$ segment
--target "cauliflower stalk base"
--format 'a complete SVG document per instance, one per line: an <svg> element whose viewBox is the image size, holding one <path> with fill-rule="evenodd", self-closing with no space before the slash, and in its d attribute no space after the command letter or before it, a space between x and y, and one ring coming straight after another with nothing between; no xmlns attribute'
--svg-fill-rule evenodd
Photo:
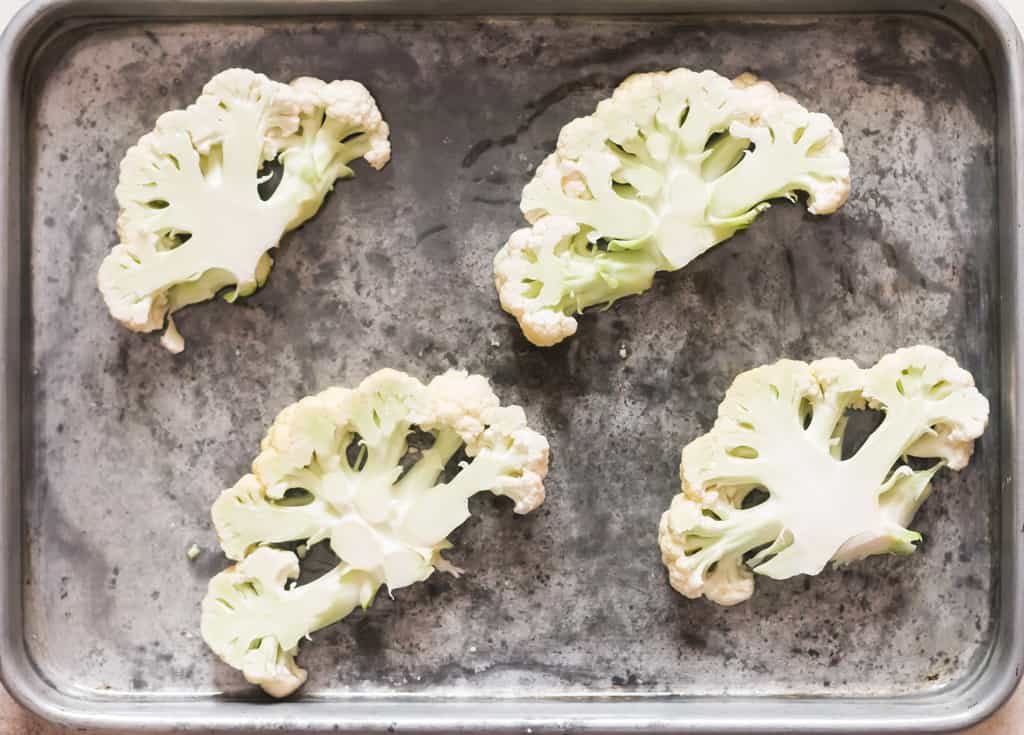
<svg viewBox="0 0 1024 735"><path fill-rule="evenodd" d="M677 270L748 225L776 198L795 199L798 190L808 193L808 210L819 215L832 212L845 202L849 188L849 162L843 150L842 137L826 114L810 113L796 101L748 74L731 82L713 72L676 71L631 75L592 115L571 121L560 133L557 151L545 160L523 192L521 208L533 227L515 232L494 260L496 284L503 308L517 318L527 339L540 346L551 346L576 332L575 312L649 289L656 272Z"/></svg>
<svg viewBox="0 0 1024 735"><path fill-rule="evenodd" d="M939 349L919 346L896 351L865 371L848 360L830 358L809 363L785 360L741 374L728 390L712 430L684 447L680 468L682 489L660 521L659 542L672 586L687 597L704 596L726 606L750 598L754 587L752 571L778 579L821 572L828 562L846 563L879 553L912 554L921 535L906 527L930 492L932 476L943 466L956 470L965 467L988 419L988 402L976 388L972 377ZM842 458L847 411L866 408L884 411L884 420L852 457ZM937 460L925 469L915 469L902 458Z"/></svg>
<svg viewBox="0 0 1024 735"><path fill-rule="evenodd" d="M271 427L250 473L221 495L213 506L213 519L225 554L241 563L214 577L203 605L203 636L218 655L274 696L285 696L303 683L306 674L294 662L299 639L346 616L357 605L368 606L380 585L393 590L424 580L437 569L458 573L440 554L451 546L446 537L469 517L468 498L485 490L512 498L517 513L529 513L543 502L549 448L545 438L528 428L521 408L501 406L484 378L452 370L425 385L402 373L383 369L352 390L333 388L286 408ZM289 589L287 581L298 576L299 560L294 553L268 545L301 541L308 546L325 540L339 559L338 568L311 583ZM432 439L428 448L410 450L409 438L416 427ZM461 449L467 457L449 481L439 481Z"/></svg>
<svg viewBox="0 0 1024 735"><path fill-rule="evenodd" d="M105 259L99 271L98 284L112 315L130 329L149 332L169 325L164 345L173 352L185 347L169 316L184 306L213 298L219 291L231 287L227 300L250 294L266 282L273 262L269 254L286 232L299 226L315 214L337 179L353 176L348 164L361 156L378 169L390 159L389 130L365 87L352 81L326 83L304 77L287 86L245 69L230 69L211 79L194 105L159 117L155 129L129 150L123 162L116 194L121 210L118 225L119 243ZM281 181L266 200L260 195L261 169L275 158L282 166Z"/></svg>

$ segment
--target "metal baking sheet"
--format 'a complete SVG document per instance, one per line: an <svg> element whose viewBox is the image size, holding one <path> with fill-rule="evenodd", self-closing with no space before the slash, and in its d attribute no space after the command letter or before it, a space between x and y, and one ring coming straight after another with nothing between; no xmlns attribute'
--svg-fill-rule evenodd
<svg viewBox="0 0 1024 735"><path fill-rule="evenodd" d="M17 20L3 43L5 119L2 145L3 329L2 675L13 696L48 718L73 725L178 730L185 728L440 731L909 731L952 729L978 721L1005 699L1020 675L1020 544L1017 417L1020 38L994 2L945 3L940 14L908 3L876 3L855 14L818 14L835 3L735 2L677 2L603 3L441 3L425 16L418 4L395 2L77 2L39 2ZM311 678L298 697L273 705L210 654L197 634L198 606L209 577L225 566L207 516L212 499L245 471L276 412L303 395L357 380L386 365L426 378L453 366L489 375L504 401L520 403L553 446L548 503L532 517L513 518L506 501L479 498L451 557L469 572L458 580L439 574L319 634L299 655ZM737 372L784 356L803 359L838 354L868 365L894 348L920 342L942 346L973 372L994 411L968 470L942 473L915 524L927 539L914 558L877 558L814 578L760 582L751 602L731 609L681 598L666 583L656 544L657 519L675 492L679 449L709 426L725 389ZM495 250L521 221L517 195L568 119L587 113L630 72L678 67L761 74L812 108L829 112L843 130L854 167L854 195L837 215L818 219L789 204L775 206L752 227L676 274L660 276L650 293L583 316L578 335L556 349L532 349L497 305L489 266ZM207 303L179 315L189 348L177 357L110 320L94 284L94 271L114 240L117 162L163 111L190 103L214 72L246 66L283 81L299 75L359 79L374 93L393 129L394 162L338 185L315 220L286 237L267 287L239 305ZM183 553L195 541L204 551L194 564Z"/></svg>

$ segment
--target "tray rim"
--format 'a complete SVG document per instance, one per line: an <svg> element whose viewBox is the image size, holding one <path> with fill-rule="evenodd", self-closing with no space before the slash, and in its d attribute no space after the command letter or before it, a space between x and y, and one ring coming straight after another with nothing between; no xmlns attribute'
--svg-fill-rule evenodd
<svg viewBox="0 0 1024 735"><path fill-rule="evenodd" d="M47 720L72 727L157 732L189 730L241 731L290 729L308 731L459 733L586 730L597 734L640 731L737 733L944 732L965 728L987 719L1012 694L1024 670L1024 585L1018 583L1024 557L1023 486L1017 479L1024 452L1016 436L1024 405L1018 400L1024 381L1019 369L1024 321L1017 305L1023 295L1018 254L1024 238L1020 184L1024 175L1024 155L1021 151L1024 43L1013 20L997 0L950 0L940 5L923 0L593 0L489 0L478 5L459 0L379 0L32 0L11 22L0 40L0 99L8 101L0 123L0 232L6 244L0 262L0 323L3 327L3 358L0 362L0 680L17 703ZM251 701L219 701L202 695L191 698L76 698L46 681L30 660L23 640L22 597L21 437L23 431L21 329L23 263L21 217L23 81L43 43L84 21L270 16L395 15L525 15L555 13L757 15L902 13L931 15L952 23L979 45L993 74L997 92L997 160L1000 280L1001 455L1003 459L998 596L999 612L988 654L961 681L933 693L886 697L623 697L523 700L352 698L340 713L337 701L316 698L267 704Z"/></svg>

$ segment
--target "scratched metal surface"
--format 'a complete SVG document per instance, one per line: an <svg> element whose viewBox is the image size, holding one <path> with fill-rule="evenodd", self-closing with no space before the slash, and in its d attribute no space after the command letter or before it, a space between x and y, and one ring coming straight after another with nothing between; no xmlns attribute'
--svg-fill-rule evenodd
<svg viewBox="0 0 1024 735"><path fill-rule="evenodd" d="M666 19L398 20L99 26L77 35L36 66L29 138L31 341L27 346L30 445L25 504L28 543L24 603L30 655L43 675L65 692L102 697L225 693L258 696L209 653L197 635L198 607L208 577L225 566L207 516L212 498L247 469L266 427L285 404L333 384L348 385L387 365L425 378L454 366L489 375L504 401L520 403L553 447L548 503L533 516L514 519L506 502L479 498L451 557L469 573L457 580L439 574L315 636L299 658L311 673L304 695L417 693L434 696L768 693L854 696L932 691L965 678L987 649L994 623L993 506L999 483L998 415L966 472L942 473L916 524L927 541L913 558L878 558L811 579L760 582L752 602L730 609L685 600L667 587L656 546L657 519L675 491L679 448L710 425L718 402L735 373L782 356L806 359L839 353L865 364L900 346L926 341L949 351L971 370L998 410L994 90L984 59L967 38L937 20L907 16L759 22ZM839 215L817 219L786 203L772 208L753 227L676 274L660 276L650 293L585 316L575 339L547 351L529 347L497 305L489 271L492 254L518 225L518 193L569 118L586 113L630 72L679 66L762 74L809 106L829 112L844 132L854 167L854 193ZM286 238L267 287L240 305L203 304L179 315L189 348L178 358L111 321L94 286L95 269L114 240L116 164L161 112L191 102L209 76L228 66L248 66L283 81L299 75L359 79L372 90L393 128L394 158L388 169L339 184L315 220ZM183 552L194 541L204 552L193 564ZM329 560L310 558L313 574Z"/></svg>

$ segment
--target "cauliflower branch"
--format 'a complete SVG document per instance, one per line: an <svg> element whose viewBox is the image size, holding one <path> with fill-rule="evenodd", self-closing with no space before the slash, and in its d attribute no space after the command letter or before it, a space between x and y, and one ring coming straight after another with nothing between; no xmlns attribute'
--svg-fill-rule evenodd
<svg viewBox="0 0 1024 735"><path fill-rule="evenodd" d="M236 565L214 577L202 606L202 635L225 661L242 670L248 681L259 685L274 697L286 696L303 684L308 674L293 661L299 641L311 631L325 627L345 617L357 606L369 607L379 586L371 575L339 566L311 583L287 589L287 582L299 576L299 559L294 553L262 546Z"/></svg>
<svg viewBox="0 0 1024 735"><path fill-rule="evenodd" d="M796 192L806 192L809 212L831 214L845 202L849 191L849 167L841 135L827 115L810 112L771 85L746 74L731 82L715 73L678 70L630 76L591 116L575 119L561 130L556 152L545 159L523 192L521 207L532 228L516 231L494 260L496 285L503 308L517 318L527 339L540 346L550 346L575 333L573 313L649 289L655 271L675 271L751 223L776 198L796 199Z"/></svg>
<svg viewBox="0 0 1024 735"><path fill-rule="evenodd" d="M116 195L121 211L118 221L119 241L101 265L97 282L112 315L129 329L146 332L168 327L163 344L175 352L185 346L170 316L184 306L213 298L220 291L233 286L226 300L249 295L266 282L273 262L269 254L286 232L298 227L315 214L336 180L354 175L348 164L360 156L378 170L390 160L389 130L367 89L353 81L325 82L304 77L287 86L245 69L230 69L211 79L194 105L161 115L154 129L129 150L122 164ZM282 179L274 192L266 201L259 195L260 169L275 158L282 164Z"/></svg>
<svg viewBox="0 0 1024 735"><path fill-rule="evenodd" d="M520 326L533 344L550 347L576 332L577 321L569 315L594 305L612 302L623 296L639 293L648 289L658 268L657 260L643 250L612 250L602 252L582 234L574 221L566 217L552 216L541 219L534 227L516 231L495 259L496 282L505 309L519 316Z"/></svg>
<svg viewBox="0 0 1024 735"><path fill-rule="evenodd" d="M225 554L241 563L213 579L204 609L204 635L213 650L275 696L289 694L306 676L292 661L300 637L346 616L358 600L368 600L381 584L393 590L424 580L437 569L458 573L440 554L451 546L446 537L469 517L468 499L486 490L513 499L516 513L526 514L542 504L548 463L548 441L527 427L524 413L518 406L502 407L485 379L452 370L425 385L403 373L382 369L353 390L334 388L304 399L282 411L267 434L251 472L218 498L211 513ZM296 576L298 560L290 553L262 545L300 541L310 545L326 540L341 562L335 570L312 584L285 591L285 580ZM262 581L243 604L218 605L217 599L246 581L248 574ZM412 452L408 439L415 428L431 436L430 447ZM439 480L462 448L467 458L449 482ZM337 601L328 590L337 588Z"/></svg>
<svg viewBox="0 0 1024 735"><path fill-rule="evenodd" d="M727 392L712 430L683 448L680 470L682 489L660 521L659 542L672 586L687 597L705 596L725 606L741 602L753 593L753 571L779 580L800 574L818 574L830 560L842 564L880 553L910 554L921 536L907 527L931 490L931 479L942 466L957 470L965 467L988 420L988 402L975 387L973 377L935 347L915 346L888 355L865 371L850 361L828 358L810 364L785 360L740 374ZM852 457L841 457L847 411L866 408L884 411L884 420ZM930 467L916 470L905 462L907 457L936 460Z"/></svg>

